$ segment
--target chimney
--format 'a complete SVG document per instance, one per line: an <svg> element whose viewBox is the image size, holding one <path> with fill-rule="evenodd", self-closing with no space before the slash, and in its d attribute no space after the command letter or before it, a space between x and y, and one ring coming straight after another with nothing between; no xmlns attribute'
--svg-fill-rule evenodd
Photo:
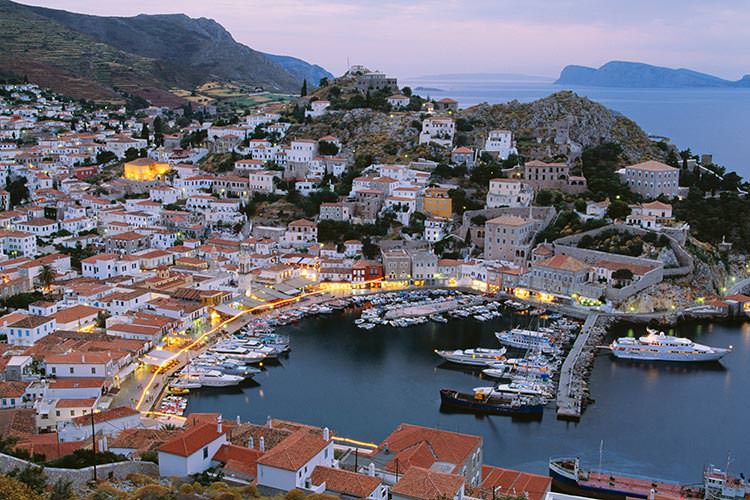
<svg viewBox="0 0 750 500"><path fill-rule="evenodd" d="M217 433L221 434L223 433L222 426L222 415L218 415L217 420Z"/></svg>
<svg viewBox="0 0 750 500"><path fill-rule="evenodd" d="M262 435L259 439L259 451L264 452L265 452L265 441L263 436Z"/></svg>
<svg viewBox="0 0 750 500"><path fill-rule="evenodd" d="M327 442L330 440L330 432L328 427L325 427L323 430L323 440Z"/></svg>
<svg viewBox="0 0 750 500"><path fill-rule="evenodd" d="M376 476L375 475L375 464L372 462L370 462L368 466L368 475L372 477Z"/></svg>
<svg viewBox="0 0 750 500"><path fill-rule="evenodd" d="M237 426L241 425L241 422L240 417L238 414L236 417L236 424Z"/></svg>
<svg viewBox="0 0 750 500"><path fill-rule="evenodd" d="M271 428L273 428L273 425L271 416L270 415L267 417L266 426L266 427Z"/></svg>
<svg viewBox="0 0 750 500"><path fill-rule="evenodd" d="M251 449L255 448L254 447L254 440L253 436L250 436L249 438L247 447Z"/></svg>

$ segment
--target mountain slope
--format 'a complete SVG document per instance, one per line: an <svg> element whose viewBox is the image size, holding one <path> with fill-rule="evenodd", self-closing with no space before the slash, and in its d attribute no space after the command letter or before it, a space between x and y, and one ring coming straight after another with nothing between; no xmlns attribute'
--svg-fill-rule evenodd
<svg viewBox="0 0 750 500"><path fill-rule="evenodd" d="M309 86L318 86L319 82L322 78L327 78L331 81L334 77L332 74L319 65L312 64L300 59L294 57L288 56L268 54L263 54L272 61L280 65L287 71L297 78L298 81L307 80Z"/></svg>
<svg viewBox="0 0 750 500"><path fill-rule="evenodd" d="M726 80L715 76L687 69L675 69L634 62L616 61L611 61L597 69L583 66L573 65L566 66L562 71L559 78L555 83L563 85L581 85L611 87L650 88L725 87L750 87L750 74L737 81Z"/></svg>
<svg viewBox="0 0 750 500"><path fill-rule="evenodd" d="M297 91L303 79L298 76L306 71L317 71L322 69L293 58L277 63L269 56L239 43L218 23L206 18L194 19L182 14L166 15L140 15L132 17L102 17L18 4L7 0L0 0L0 74L28 75L30 80L76 97L99 99L115 99L119 90L150 98L176 99L167 92L171 87L191 90L209 81L238 82L262 86L270 90ZM285 65L293 66L289 71Z"/></svg>

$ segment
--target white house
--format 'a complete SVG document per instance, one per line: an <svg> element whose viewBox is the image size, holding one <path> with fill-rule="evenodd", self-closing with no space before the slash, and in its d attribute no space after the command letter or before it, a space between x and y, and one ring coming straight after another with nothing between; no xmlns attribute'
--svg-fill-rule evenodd
<svg viewBox="0 0 750 500"><path fill-rule="evenodd" d="M34 315L28 315L22 319L6 326L5 329L8 338L7 342L11 345L29 346L34 345L40 339L48 335L54 331L56 327L56 323L54 317L49 317Z"/></svg>
<svg viewBox="0 0 750 500"><path fill-rule="evenodd" d="M2 250L6 255L15 256L33 256L37 254L37 243L36 236L30 233L21 231L0 231L0 242L2 245Z"/></svg>
<svg viewBox="0 0 750 500"><path fill-rule="evenodd" d="M141 426L140 413L136 410L129 407L122 406L113 408L89 415L79 416L67 421L58 422L58 437L61 442L80 441L90 439L92 435L92 426L94 435L113 436L125 429L139 427Z"/></svg>
<svg viewBox="0 0 750 500"><path fill-rule="evenodd" d="M387 101L389 105L396 109L406 108L410 103L410 98L404 95L399 94L395 94L387 98Z"/></svg>
<svg viewBox="0 0 750 500"><path fill-rule="evenodd" d="M332 467L334 462L333 446L328 429L324 429L322 437L305 430L299 430L285 439L258 459L257 466L257 484L260 486L286 492L296 488L310 488L310 483L309 479L316 467Z"/></svg>
<svg viewBox="0 0 750 500"><path fill-rule="evenodd" d="M324 115L331 103L326 100L317 100L310 103L310 109L305 109L305 116L315 118Z"/></svg>
<svg viewBox="0 0 750 500"><path fill-rule="evenodd" d="M303 163L312 161L317 154L317 148L318 144L317 141L309 139L299 139L291 142L291 146L288 159L293 162L299 162Z"/></svg>
<svg viewBox="0 0 750 500"><path fill-rule="evenodd" d="M221 446L227 442L227 438L222 426L221 416L219 416L216 424L210 423L204 423L192 427L163 444L158 450L159 468L160 475L164 477L184 477L202 472L211 467L212 460Z"/></svg>
<svg viewBox="0 0 750 500"><path fill-rule="evenodd" d="M512 132L508 130L492 130L489 133L485 143L484 151L491 153L495 153L502 159L507 159L510 154L516 154L517 152L512 139Z"/></svg>
<svg viewBox="0 0 750 500"><path fill-rule="evenodd" d="M261 170L259 171L252 171L249 175L249 189L254 192L271 193L275 192L274 178L279 177L279 172L270 170Z"/></svg>
<svg viewBox="0 0 750 500"><path fill-rule="evenodd" d="M419 144L434 143L448 147L452 145L453 139L455 132L455 121L451 118L434 117L425 119L422 124L422 130L419 137Z"/></svg>
<svg viewBox="0 0 750 500"><path fill-rule="evenodd" d="M105 279L117 276L137 274L140 270L140 262L137 257L129 256L124 257L111 253L105 253L92 256L81 261L83 277L91 277L99 279Z"/></svg>
<svg viewBox="0 0 750 500"><path fill-rule="evenodd" d="M22 222L17 224L17 229L34 235L38 237L46 237L58 231L59 227L56 221L44 218L35 218L28 221Z"/></svg>
<svg viewBox="0 0 750 500"><path fill-rule="evenodd" d="M530 185L518 179L508 178L498 178L490 180L488 192L486 198L486 208L513 207L525 207L530 206L534 196L534 190Z"/></svg>
<svg viewBox="0 0 750 500"><path fill-rule="evenodd" d="M647 198L656 198L662 195L672 198L678 196L679 186L679 176L680 170L673 167L657 161L652 160L625 167L620 172L625 182L631 190Z"/></svg>

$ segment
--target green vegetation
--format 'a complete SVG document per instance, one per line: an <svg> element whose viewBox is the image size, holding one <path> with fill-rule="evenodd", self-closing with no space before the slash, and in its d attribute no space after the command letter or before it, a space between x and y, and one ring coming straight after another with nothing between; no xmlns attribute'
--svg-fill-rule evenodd
<svg viewBox="0 0 750 500"><path fill-rule="evenodd" d="M562 237L569 236L601 227L607 224L604 220L592 219L582 222L578 215L573 210L564 210L558 214L557 218L546 228L538 233L535 239L536 243L547 241L551 242Z"/></svg>
<svg viewBox="0 0 750 500"><path fill-rule="evenodd" d="M601 200L608 198L612 200L621 199L625 201L634 200L635 196L630 191L627 186L622 183L616 171L626 164L621 145L613 143L605 143L597 146L585 149L581 158L583 175L587 178L588 189L594 199Z"/></svg>
<svg viewBox="0 0 750 500"><path fill-rule="evenodd" d="M623 255L637 257L643 255L645 243L649 243L658 248L669 245L669 241L667 237L663 235L657 237L656 233L650 232L643 236L627 232L611 229L602 232L594 236L588 235L584 235L577 244L578 248L582 248Z"/></svg>
<svg viewBox="0 0 750 500"><path fill-rule="evenodd" d="M732 243L735 250L742 252L750 252L750 219L745 215L750 213L750 199L731 192L723 192L716 198L706 198L704 192L696 186L691 188L688 195L684 200L676 201L674 205L674 214L677 219L687 221L690 225L692 234L699 240L714 244L720 243L725 236L726 241Z"/></svg>
<svg viewBox="0 0 750 500"><path fill-rule="evenodd" d="M127 457L107 451L105 452L97 452L95 458L93 450L88 449L78 449L71 454L52 461L47 462L46 466L59 468L80 469L91 466L95 460L97 465L112 463L127 461Z"/></svg>

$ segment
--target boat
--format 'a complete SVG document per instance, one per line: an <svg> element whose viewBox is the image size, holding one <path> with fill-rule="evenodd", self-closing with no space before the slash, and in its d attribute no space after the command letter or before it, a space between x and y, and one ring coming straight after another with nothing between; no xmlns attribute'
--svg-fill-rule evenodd
<svg viewBox="0 0 750 500"><path fill-rule="evenodd" d="M530 376L542 379L547 379L551 377L552 372L552 368L546 360L527 358L521 359L509 359L493 364L488 368L483 370L482 373L493 378L504 378L513 373Z"/></svg>
<svg viewBox="0 0 750 500"><path fill-rule="evenodd" d="M458 364L473 366L487 366L496 363L505 359L504 356L507 351L505 348L497 349L476 348L472 349L445 351L435 350L435 353L447 361Z"/></svg>
<svg viewBox="0 0 750 500"><path fill-rule="evenodd" d="M514 328L508 331L495 332L496 337L501 344L518 349L530 349L544 353L549 354L555 351L555 346L550 336L543 332L518 328Z"/></svg>
<svg viewBox="0 0 750 500"><path fill-rule="evenodd" d="M184 395L189 394L190 390L189 388L179 387L170 386L168 390L169 393L173 395Z"/></svg>
<svg viewBox="0 0 750 500"><path fill-rule="evenodd" d="M442 323L447 323L448 321L446 318L439 314L433 314L429 316L429 319L435 322Z"/></svg>
<svg viewBox="0 0 750 500"><path fill-rule="evenodd" d="M464 393L451 389L441 389L441 408L466 412L484 414L504 415L529 418L541 418L545 404L539 399L519 395L505 396L498 396Z"/></svg>
<svg viewBox="0 0 750 500"><path fill-rule="evenodd" d="M369 330L375 327L376 325L372 323L362 323L356 326L361 329L368 330Z"/></svg>
<svg viewBox="0 0 750 500"><path fill-rule="evenodd" d="M692 362L706 362L717 361L733 350L731 346L727 348L712 347L695 343L691 339L670 336L652 329L647 329L647 335L638 338L624 337L614 340L609 346L612 353L616 358L647 361Z"/></svg>
<svg viewBox="0 0 750 500"><path fill-rule="evenodd" d="M548 385L528 381L526 380L518 379L506 384L500 384L490 387L475 387L473 390L475 394L491 395L498 396L514 394L518 394L528 396L535 396L540 398L547 399L552 396L551 391Z"/></svg>
<svg viewBox="0 0 750 500"><path fill-rule="evenodd" d="M667 497L710 500L740 500L750 497L750 483L743 477L731 477L724 470L708 465L704 470L702 483L684 484L674 481L649 478L603 470L592 470L581 467L579 457L558 457L549 460L549 472L555 489L566 493L609 500L621 500L627 498L652 498L658 495Z"/></svg>
<svg viewBox="0 0 750 500"><path fill-rule="evenodd" d="M202 384L196 380L190 380L186 378L180 378L169 384L170 389L175 389L179 390L184 389L197 389L202 387Z"/></svg>
<svg viewBox="0 0 750 500"><path fill-rule="evenodd" d="M197 382L204 387L224 387L237 385L245 379L240 376L224 374L218 370L197 370L180 374L180 379L190 382Z"/></svg>

